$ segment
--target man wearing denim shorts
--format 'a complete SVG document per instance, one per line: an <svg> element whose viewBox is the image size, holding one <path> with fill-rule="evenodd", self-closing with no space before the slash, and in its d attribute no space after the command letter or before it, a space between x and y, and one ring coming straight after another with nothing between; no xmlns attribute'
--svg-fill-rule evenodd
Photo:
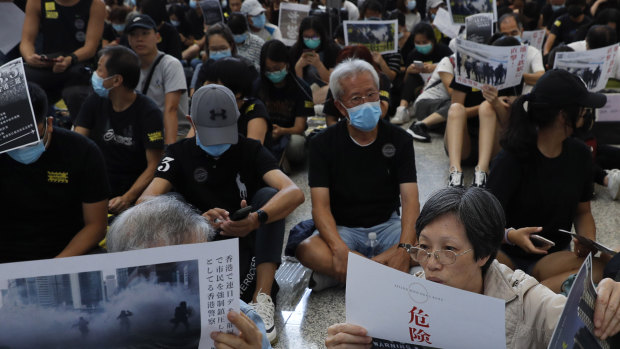
<svg viewBox="0 0 620 349"><path fill-rule="evenodd" d="M313 138L310 144L309 184L311 188L313 218L317 229L314 234L299 245L295 254L301 263L314 271L310 285L313 290L319 290L346 281L347 260L349 251L359 254L407 273L410 267L410 258L405 248L399 248L399 244L416 244L414 225L419 213L419 206L413 140L404 130L380 120L379 83L376 71L370 64L361 60L350 60L339 64L330 76L330 86L337 109L347 117ZM371 251L366 244L371 232L376 234L377 245ZM398 213L402 199L402 214Z"/></svg>

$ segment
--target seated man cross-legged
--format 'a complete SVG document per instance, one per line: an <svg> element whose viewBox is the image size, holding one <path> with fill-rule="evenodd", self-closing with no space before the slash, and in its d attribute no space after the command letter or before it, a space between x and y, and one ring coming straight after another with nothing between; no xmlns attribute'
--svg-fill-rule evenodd
<svg viewBox="0 0 620 349"><path fill-rule="evenodd" d="M346 281L348 252L352 251L407 273L410 268L410 259L402 244L415 242L414 222L419 212L419 206L413 140L405 131L384 121L380 121L379 80L376 70L366 61L355 59L345 61L336 67L330 78L330 86L337 109L347 117L312 139L310 146L309 184L311 188L313 217L317 231L298 246L296 254L301 263L314 271L311 281L311 288L318 290ZM372 252L365 245L371 232L376 234L377 245ZM398 216L402 199L402 215Z"/></svg>
<svg viewBox="0 0 620 349"><path fill-rule="evenodd" d="M237 123L240 114L234 94L226 87L214 83L197 89L193 96L190 121L196 132L196 137L187 138L169 146L157 169L154 179L145 191L139 202L150 196L165 194L173 189L184 197L186 201L199 209L219 233L215 240L230 237L240 237L241 298L251 303L265 322L269 339L274 340L276 336L272 287L277 267L280 263L284 236L284 218L304 201L303 192L283 173L279 170L275 159L258 141L246 138L238 134ZM233 212L249 205L253 207L252 212L246 217L235 221L231 220Z"/></svg>

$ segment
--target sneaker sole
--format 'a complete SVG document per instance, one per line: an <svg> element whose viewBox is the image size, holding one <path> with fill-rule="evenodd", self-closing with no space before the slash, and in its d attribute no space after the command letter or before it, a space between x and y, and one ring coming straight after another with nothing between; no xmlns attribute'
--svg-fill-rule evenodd
<svg viewBox="0 0 620 349"><path fill-rule="evenodd" d="M270 332L266 331L267 338L270 343L270 344L274 344L277 340L277 331L275 328L275 324L273 328L272 326L272 331Z"/></svg>
<svg viewBox="0 0 620 349"><path fill-rule="evenodd" d="M406 130L414 139L415 140L426 143L430 143L432 139L421 136L420 136L414 133L411 129L408 129Z"/></svg>

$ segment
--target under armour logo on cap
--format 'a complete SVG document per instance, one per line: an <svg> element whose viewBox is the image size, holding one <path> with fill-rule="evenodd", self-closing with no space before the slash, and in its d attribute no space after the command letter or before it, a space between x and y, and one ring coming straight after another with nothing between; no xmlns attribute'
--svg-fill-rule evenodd
<svg viewBox="0 0 620 349"><path fill-rule="evenodd" d="M223 120L227 118L226 111L225 109L221 109L221 112L217 113L216 110L212 109L211 111L210 109L210 119L212 120L216 120L217 117L219 117L223 119Z"/></svg>

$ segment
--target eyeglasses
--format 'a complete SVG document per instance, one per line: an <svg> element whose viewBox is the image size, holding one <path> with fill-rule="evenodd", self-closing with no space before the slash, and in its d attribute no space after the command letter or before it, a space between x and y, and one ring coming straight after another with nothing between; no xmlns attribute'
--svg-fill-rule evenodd
<svg viewBox="0 0 620 349"><path fill-rule="evenodd" d="M455 263L457 257L466 254L474 249L469 249L463 252L458 254L453 251L449 250L437 250L430 252L422 248L416 247L409 245L404 246L410 255L413 260L421 264L427 263L429 259L432 255L436 258L437 262L443 265L449 265Z"/></svg>
<svg viewBox="0 0 620 349"><path fill-rule="evenodd" d="M364 96L355 96L351 98L347 101L347 104L351 105L353 107L360 105L366 102L375 102L379 100L379 92L377 91L373 91L371 92L370 92Z"/></svg>

